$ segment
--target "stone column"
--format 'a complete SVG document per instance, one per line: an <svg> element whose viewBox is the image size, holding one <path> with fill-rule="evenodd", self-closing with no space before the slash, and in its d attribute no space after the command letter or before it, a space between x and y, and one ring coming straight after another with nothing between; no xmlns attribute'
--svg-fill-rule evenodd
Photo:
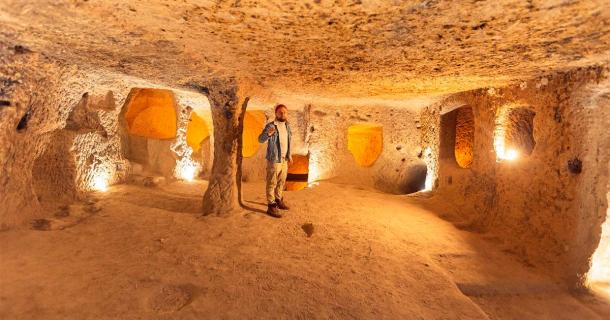
<svg viewBox="0 0 610 320"><path fill-rule="evenodd" d="M208 188L203 197L203 215L209 215L213 214L218 215L227 214L239 208L240 203L239 198L239 167L241 155L241 142L243 126L243 115L247 106L248 98L240 99L238 95L238 86L235 78L215 79L203 86L197 85L198 89L208 96L211 108L214 131L214 158Z"/></svg>

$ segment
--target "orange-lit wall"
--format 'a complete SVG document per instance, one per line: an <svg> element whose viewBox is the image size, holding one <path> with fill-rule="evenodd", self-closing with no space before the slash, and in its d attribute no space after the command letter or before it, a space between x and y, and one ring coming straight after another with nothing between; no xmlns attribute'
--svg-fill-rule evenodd
<svg viewBox="0 0 610 320"><path fill-rule="evenodd" d="M131 91L125 116L129 133L133 135L155 139L171 139L176 137L176 104L173 92L169 90L159 89L135 88Z"/></svg>
<svg viewBox="0 0 610 320"><path fill-rule="evenodd" d="M369 167L373 165L381 153L383 145L383 129L381 125L375 124L370 124L357 124L353 125L348 128L347 143L348 148L357 164L362 167Z"/></svg>
<svg viewBox="0 0 610 320"><path fill-rule="evenodd" d="M193 152L197 152L200 150L201 144L210 134L209 129L204 119L194 112L192 112L191 117L187 126L186 137L187 144L193 149Z"/></svg>
<svg viewBox="0 0 610 320"><path fill-rule="evenodd" d="M242 151L244 157L251 157L255 155L259 149L261 145L258 141L258 137L261 132L266 124L265 112L258 110L252 111L246 111L244 118L243 139L243 146Z"/></svg>

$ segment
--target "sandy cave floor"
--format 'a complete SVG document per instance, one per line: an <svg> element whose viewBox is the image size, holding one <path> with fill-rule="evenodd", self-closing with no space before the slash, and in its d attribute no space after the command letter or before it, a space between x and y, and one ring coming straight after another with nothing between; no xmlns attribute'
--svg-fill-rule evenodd
<svg viewBox="0 0 610 320"><path fill-rule="evenodd" d="M201 201L206 181L190 183L177 182L156 188L128 185L112 186L108 192L96 194L89 205L97 208L77 223L60 230L44 231L25 229L0 232L0 319L184 319L251 318L486 319L603 319L610 309L604 301L589 295L573 296L531 267L520 264L516 258L500 250L480 235L459 230L419 204L424 198L390 195L349 186L324 182L314 188L288 193L287 198L293 209L282 219L275 219L258 212L264 209L263 183L244 183L246 203L255 210L241 212L228 217L200 217ZM313 223L313 234L309 238L301 227L306 223Z"/></svg>

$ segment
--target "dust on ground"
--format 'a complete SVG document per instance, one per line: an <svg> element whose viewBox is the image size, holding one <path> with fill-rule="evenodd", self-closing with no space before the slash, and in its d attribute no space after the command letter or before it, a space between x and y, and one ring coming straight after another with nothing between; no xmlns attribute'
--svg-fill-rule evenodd
<svg viewBox="0 0 610 320"><path fill-rule="evenodd" d="M390 195L351 186L324 182L313 188L286 193L291 209L281 220L266 216L263 183L244 183L245 204L251 208L226 217L201 217L201 200L207 182L198 181L190 183L177 182L155 188L130 185L113 186L108 192L95 195L95 212L77 223L49 231L25 229L0 232L0 319L133 319L272 318L322 319L337 318L398 319L603 319L609 307L594 295L574 296L530 266L523 265L480 235L458 229L425 207L426 197Z"/></svg>

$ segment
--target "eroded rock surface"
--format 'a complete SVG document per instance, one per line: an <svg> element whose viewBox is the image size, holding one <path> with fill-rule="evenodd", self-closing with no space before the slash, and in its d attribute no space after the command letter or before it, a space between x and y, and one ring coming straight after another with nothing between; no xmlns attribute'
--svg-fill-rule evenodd
<svg viewBox="0 0 610 320"><path fill-rule="evenodd" d="M607 0L554 1L443 1L319 0L291 1L251 0L229 1L170 1L166 0L132 1L111 0L102 1L1 0L0 38L20 38L27 47L61 60L80 63L174 84L184 83L195 75L218 73L254 78L273 92L294 92L342 97L347 96L369 97L373 96L400 97L455 92L491 85L500 85L516 79L525 79L553 70L607 60L610 41L610 4Z"/></svg>

